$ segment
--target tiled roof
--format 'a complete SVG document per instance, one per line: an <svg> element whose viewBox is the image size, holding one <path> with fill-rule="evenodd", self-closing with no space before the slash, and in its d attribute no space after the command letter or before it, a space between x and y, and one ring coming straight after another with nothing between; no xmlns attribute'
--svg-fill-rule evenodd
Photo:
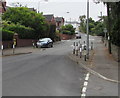
<svg viewBox="0 0 120 98"><path fill-rule="evenodd" d="M56 17L55 20L58 21L62 21L63 17Z"/></svg>
<svg viewBox="0 0 120 98"><path fill-rule="evenodd" d="M50 15L42 15L47 19L45 20L51 21L54 16L53 14L48 14Z"/></svg>

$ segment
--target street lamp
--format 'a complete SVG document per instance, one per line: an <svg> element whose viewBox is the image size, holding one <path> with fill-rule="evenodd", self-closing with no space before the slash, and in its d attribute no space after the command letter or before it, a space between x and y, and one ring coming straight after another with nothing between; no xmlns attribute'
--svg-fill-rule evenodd
<svg viewBox="0 0 120 98"><path fill-rule="evenodd" d="M87 30L86 28L87 32L87 57L89 60L89 0L87 0Z"/></svg>

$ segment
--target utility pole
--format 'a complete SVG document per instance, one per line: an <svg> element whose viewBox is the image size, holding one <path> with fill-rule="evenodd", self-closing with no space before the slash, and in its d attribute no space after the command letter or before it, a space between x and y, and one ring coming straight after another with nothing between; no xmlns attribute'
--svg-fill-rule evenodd
<svg viewBox="0 0 120 98"><path fill-rule="evenodd" d="M38 1L38 14L40 11L39 12L40 9L40 1Z"/></svg>
<svg viewBox="0 0 120 98"><path fill-rule="evenodd" d="M110 12L110 6L108 1L107 4L107 9L108 21L108 48L110 55L111 53L111 30L110 27L111 29L111 25Z"/></svg>
<svg viewBox="0 0 120 98"><path fill-rule="evenodd" d="M89 0L87 0L87 59L89 59Z"/></svg>

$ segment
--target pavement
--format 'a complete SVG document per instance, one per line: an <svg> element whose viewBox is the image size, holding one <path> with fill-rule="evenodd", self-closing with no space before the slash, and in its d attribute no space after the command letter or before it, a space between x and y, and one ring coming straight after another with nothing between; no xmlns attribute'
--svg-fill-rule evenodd
<svg viewBox="0 0 120 98"><path fill-rule="evenodd" d="M87 92L86 95L89 96L118 96L119 92L118 94L118 85L120 82L118 78L118 62L113 58L111 54L108 53L108 49L105 47L104 43L101 42L101 38L97 37L95 38L98 40L95 40L94 45L94 49L92 50L90 50L89 60L85 61L84 60L84 55L81 59L80 57L75 55L75 54L70 53L69 55L70 59L74 60L76 62L81 66L87 70L90 74L90 79L88 80L89 84L88 82Z"/></svg>
<svg viewBox="0 0 120 98"><path fill-rule="evenodd" d="M115 60L112 56L112 55L108 53L108 50L101 41L97 42L97 44L94 48L94 50L90 50L89 59L90 60L84 61L84 57L83 55L81 59L80 57L75 55L75 54L70 53L69 56L71 59L75 61L81 65L86 69L91 72L91 73L96 75L102 78L112 82L117 82L117 83L120 82L120 81L118 81L118 62L116 61Z"/></svg>
<svg viewBox="0 0 120 98"><path fill-rule="evenodd" d="M2 50L4 51L0 50L0 55L1 53L0 57L12 56L17 55L27 54L41 52L39 51L43 51L47 48L36 48L32 46L29 46L25 47L16 47L15 49L11 48ZM54 45L61 43L60 41L56 42L55 41Z"/></svg>
<svg viewBox="0 0 120 98"><path fill-rule="evenodd" d="M0 51L0 52L4 52L3 53L2 57L9 56L19 55L23 54L27 54L39 51L43 50L39 48L35 48L31 46L32 47L18 47L13 50L14 49L5 49L2 51Z"/></svg>

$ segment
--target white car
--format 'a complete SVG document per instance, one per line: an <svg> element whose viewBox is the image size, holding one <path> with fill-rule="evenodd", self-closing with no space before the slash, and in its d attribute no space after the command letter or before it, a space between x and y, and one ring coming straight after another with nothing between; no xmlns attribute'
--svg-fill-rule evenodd
<svg viewBox="0 0 120 98"><path fill-rule="evenodd" d="M37 41L37 46L40 47L50 47L48 48L53 47L53 41L49 38L42 38L44 39L39 39L38 43Z"/></svg>

